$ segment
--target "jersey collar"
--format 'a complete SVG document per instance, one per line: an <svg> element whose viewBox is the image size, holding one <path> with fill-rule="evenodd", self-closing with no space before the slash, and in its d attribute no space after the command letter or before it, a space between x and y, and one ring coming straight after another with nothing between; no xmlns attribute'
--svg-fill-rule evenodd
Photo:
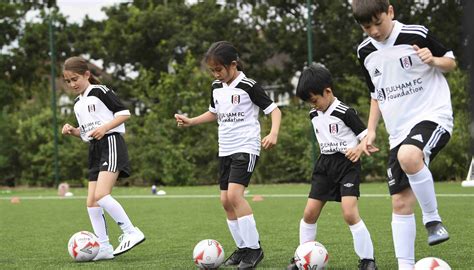
<svg viewBox="0 0 474 270"><path fill-rule="evenodd" d="M228 85L226 85L228 84L223 82L223 86L226 87L230 87L235 88L238 83L240 83L241 80L246 77L244 73L241 71L239 71L239 75Z"/></svg>
<svg viewBox="0 0 474 270"><path fill-rule="evenodd" d="M379 49L385 47L389 47L394 45L397 38L402 28L403 24L399 22L396 20L393 21L394 25L392 31L390 34L390 35L385 41L381 42L375 41L377 40L372 39L372 42L377 49Z"/></svg>
<svg viewBox="0 0 474 270"><path fill-rule="evenodd" d="M336 98L338 97L333 97L335 98L331 105L328 108L325 112L319 111L317 112L322 115L327 114L329 114L330 115L339 104L341 102Z"/></svg>
<svg viewBox="0 0 474 270"><path fill-rule="evenodd" d="M79 95L80 98L84 98L88 96L89 92L93 89L93 85L91 84L89 84L89 85L83 93Z"/></svg>

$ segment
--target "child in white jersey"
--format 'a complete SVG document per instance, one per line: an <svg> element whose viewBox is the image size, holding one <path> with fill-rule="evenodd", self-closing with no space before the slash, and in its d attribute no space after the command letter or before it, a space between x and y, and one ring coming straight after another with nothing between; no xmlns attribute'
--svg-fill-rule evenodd
<svg viewBox="0 0 474 270"><path fill-rule="evenodd" d="M250 181L251 176L257 163L261 145L266 149L273 147L277 142L278 135L281 118L281 113L277 106L266 94L261 86L253 80L246 77L242 70L238 52L230 42L220 41L211 45L206 54L204 59L210 71L216 80L212 84L212 92L209 110L201 115L191 118L178 114L174 115L179 127L187 127L217 120L218 124L219 146L219 159L220 165L219 176L221 195L221 202L226 213L228 227L237 246L236 251L224 262L226 266L238 265L238 269L253 269L263 258L264 254L260 245L259 236L251 207L244 197L244 192ZM270 133L260 141L260 125L258 119L259 107L266 114L271 114L272 125Z"/></svg>
<svg viewBox="0 0 474 270"><path fill-rule="evenodd" d="M365 74L371 97L371 104L368 125L368 132L365 150L370 149L374 144L378 119L382 116L389 134L390 148L388 167L388 179L389 191L392 197L392 230L396 256L400 269L412 269L415 262L414 251L416 228L414 209L417 200L422 210L423 222L428 232L428 245L436 245L449 239L449 234L441 222L434 188L433 177L428 167L430 162L449 141L453 126L453 117L449 87L442 73L453 70L456 65L453 53L436 40L428 29L419 25L406 25L394 20L394 11L388 0L353 0L352 5L354 17L368 36L358 47L358 57Z"/></svg>
<svg viewBox="0 0 474 270"><path fill-rule="evenodd" d="M321 154L316 162L312 176L311 189L299 228L299 244L316 240L317 228L317 221L327 201L340 201L344 220L348 224L353 237L354 248L359 260L359 269L377 269L375 261L372 241L368 230L359 215L358 204L361 165L359 158L363 152L361 140L365 138L367 131L356 111L338 100L333 93L333 84L332 77L328 69L321 65L313 65L303 70L298 83L296 93L299 98L312 104L314 108L309 113L320 148ZM295 257L287 268L291 270L297 270L295 263Z"/></svg>
<svg viewBox="0 0 474 270"><path fill-rule="evenodd" d="M76 136L89 143L89 180L87 200L87 208L94 232L98 237L100 245L99 252L94 261L111 259L128 251L145 240L144 234L138 228L133 225L121 205L111 195L112 189L118 177L128 177L130 173L130 167L126 145L122 135L125 131L124 122L129 119L130 113L114 93L96 79L89 70L86 60L80 57L72 57L65 60L63 72L64 79L69 88L79 95L75 100L74 111L78 121L79 127L75 127L69 124L65 124L62 129L62 134ZM121 228L123 232L119 246L114 250L109 241L105 218L103 209L107 212Z"/></svg>

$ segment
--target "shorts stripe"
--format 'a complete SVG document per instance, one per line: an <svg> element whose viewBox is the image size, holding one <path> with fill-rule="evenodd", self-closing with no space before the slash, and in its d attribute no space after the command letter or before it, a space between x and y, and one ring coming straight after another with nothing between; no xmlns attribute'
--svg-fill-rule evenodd
<svg viewBox="0 0 474 270"><path fill-rule="evenodd" d="M442 135L446 133L446 131L442 126L438 125L432 134L432 136L431 136L423 150L424 154L425 162L426 165L429 165L430 162L431 150L436 147Z"/></svg>
<svg viewBox="0 0 474 270"><path fill-rule="evenodd" d="M255 167L256 155L254 154L249 154L249 164L247 170L247 172L253 172L253 171Z"/></svg>
<svg viewBox="0 0 474 270"><path fill-rule="evenodd" d="M108 171L115 172L116 170L117 165L116 164L117 160L116 145L116 141L115 136L109 136L108 139L109 157Z"/></svg>

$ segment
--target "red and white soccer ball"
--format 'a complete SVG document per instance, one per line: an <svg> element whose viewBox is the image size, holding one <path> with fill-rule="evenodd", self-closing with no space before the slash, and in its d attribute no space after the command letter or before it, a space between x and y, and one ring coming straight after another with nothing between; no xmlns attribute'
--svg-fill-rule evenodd
<svg viewBox="0 0 474 270"><path fill-rule="evenodd" d="M441 259L434 257L425 257L427 258L420 259L415 265L415 270L451 270L451 268L446 262Z"/></svg>
<svg viewBox="0 0 474 270"><path fill-rule="evenodd" d="M300 245L296 250L294 258L296 266L301 270L320 270L325 269L328 262L329 256L327 251L325 247L321 243L314 241L310 241Z"/></svg>
<svg viewBox="0 0 474 270"><path fill-rule="evenodd" d="M195 264L198 268L207 269L217 268L223 263L224 259L224 250L222 246L218 241L211 239L206 239L199 242L195 247L193 251L193 259Z"/></svg>
<svg viewBox="0 0 474 270"><path fill-rule="evenodd" d="M68 250L70 255L75 261L79 261L81 262L86 261L90 261L95 258L99 251L100 246L97 237L93 233L86 231L81 231L74 234L70 239L68 245Z"/></svg>

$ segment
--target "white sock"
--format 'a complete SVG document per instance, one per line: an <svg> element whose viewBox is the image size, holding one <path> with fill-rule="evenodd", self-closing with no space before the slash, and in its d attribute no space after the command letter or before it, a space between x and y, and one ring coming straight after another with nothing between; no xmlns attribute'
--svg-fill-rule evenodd
<svg viewBox="0 0 474 270"><path fill-rule="evenodd" d="M231 220L227 219L227 223L232 236L238 248L244 248L245 246L244 240L242 238L240 234L239 225L238 221L236 220Z"/></svg>
<svg viewBox="0 0 474 270"><path fill-rule="evenodd" d="M123 208L118 201L117 201L110 195L106 195L101 199L97 201L97 202L114 220L120 227L124 233L132 233L136 230L135 229L126 213Z"/></svg>
<svg viewBox="0 0 474 270"><path fill-rule="evenodd" d="M413 269L415 262L415 249L416 227L415 216L414 214L408 215L400 215L392 213L392 230L395 253L396 257L398 260L399 269Z"/></svg>
<svg viewBox="0 0 474 270"><path fill-rule="evenodd" d="M87 209L92 226L93 229L95 234L98 238L99 242L101 245L105 245L109 244L109 239L107 230L107 226L104 213L102 207L88 207Z"/></svg>
<svg viewBox="0 0 474 270"><path fill-rule="evenodd" d="M412 175L407 174L411 187L417 199L422 210L423 216L423 223L425 224L431 221L442 221L438 213L437 205L437 201L434 187L434 183L432 175L430 171L426 165L420 171Z"/></svg>
<svg viewBox="0 0 474 270"><path fill-rule="evenodd" d="M374 252L373 245L370 234L363 221L364 220L360 220L357 224L351 225L349 227L353 236L354 248L356 253L360 259L374 259Z"/></svg>
<svg viewBox="0 0 474 270"><path fill-rule="evenodd" d="M301 219L300 222L299 234L299 238L300 244L307 243L305 242L311 241L315 241L317 232L317 223L313 224L309 224L304 221L304 219Z"/></svg>
<svg viewBox="0 0 474 270"><path fill-rule="evenodd" d="M256 223L253 214L241 217L238 218L238 228L239 226L240 236L241 236L246 247L253 249L257 249L260 248L259 239L259 235L256 227Z"/></svg>

